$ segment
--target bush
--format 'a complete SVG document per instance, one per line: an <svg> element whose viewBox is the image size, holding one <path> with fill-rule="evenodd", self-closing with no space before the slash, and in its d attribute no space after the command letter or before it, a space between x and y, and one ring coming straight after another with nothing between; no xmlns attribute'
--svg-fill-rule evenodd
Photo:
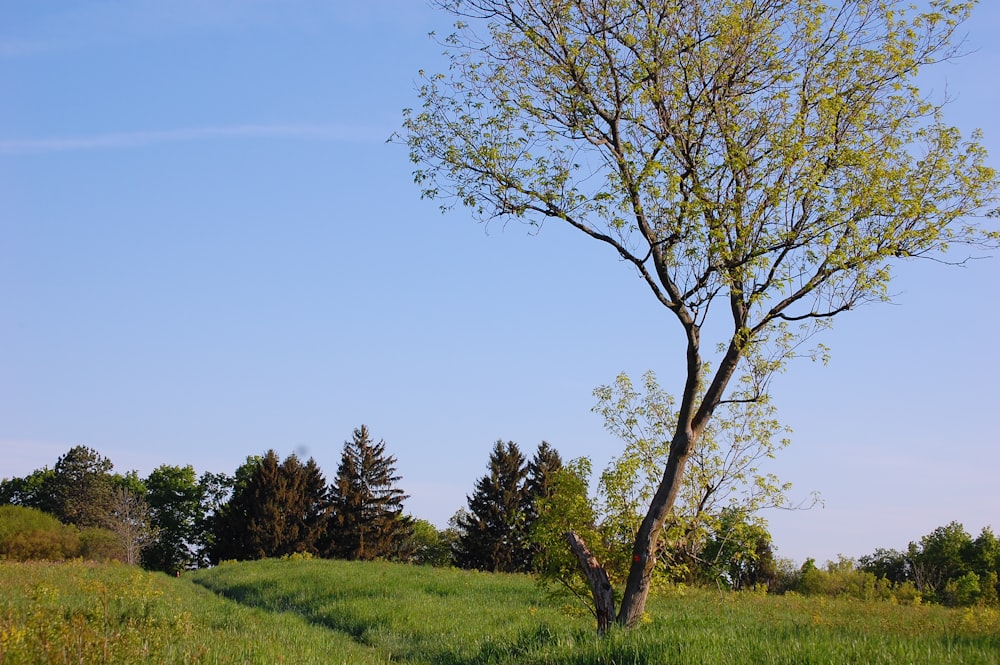
<svg viewBox="0 0 1000 665"><path fill-rule="evenodd" d="M12 505L0 506L0 558L17 561L38 560L56 561L69 559L79 556L81 552L81 541L79 531L74 527L62 524L53 516L35 509Z"/></svg>

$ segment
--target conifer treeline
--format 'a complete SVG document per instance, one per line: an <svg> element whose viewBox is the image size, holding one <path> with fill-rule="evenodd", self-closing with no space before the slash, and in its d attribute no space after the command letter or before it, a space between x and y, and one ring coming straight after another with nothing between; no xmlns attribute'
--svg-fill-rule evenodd
<svg viewBox="0 0 1000 665"><path fill-rule="evenodd" d="M477 482L467 510L460 510L452 520L452 528L440 531L428 522L404 514L403 502L409 497L400 487L395 457L387 453L385 440L375 441L364 424L345 442L335 478L329 484L313 458L303 461L294 453L282 460L274 450L248 458L232 475L207 473L197 477L192 466L159 466L144 480L135 473L113 474L111 461L89 448L76 445L51 468L42 468L23 478L4 479L0 486L0 501L47 512L65 524L102 534L100 548L91 547L82 553L93 558L124 560L171 573L230 560L248 560L295 555L367 560L384 559L512 572L530 570L533 552L527 541L537 499L546 496L550 474L562 465L558 453L544 441L529 464L514 442L496 442L490 460L490 473Z"/></svg>

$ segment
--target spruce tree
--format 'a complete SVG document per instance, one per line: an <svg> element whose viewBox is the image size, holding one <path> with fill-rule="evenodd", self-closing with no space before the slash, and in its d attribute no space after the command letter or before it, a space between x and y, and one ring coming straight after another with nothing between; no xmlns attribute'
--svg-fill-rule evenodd
<svg viewBox="0 0 1000 665"><path fill-rule="evenodd" d="M526 472L525 489L525 509L527 517L526 521L528 528L538 517L537 503L541 500L551 497L553 474L563 467L562 459L558 451L545 441L541 441L532 459L528 464Z"/></svg>
<svg viewBox="0 0 1000 665"><path fill-rule="evenodd" d="M316 553L318 541L325 530L328 508L326 483L312 459L304 466L293 453L282 464L274 450L269 450L266 455L258 460L245 482L236 484L233 495L220 512L212 560L230 559L257 559L282 556L298 552Z"/></svg>
<svg viewBox="0 0 1000 665"><path fill-rule="evenodd" d="M405 551L412 541L412 519L403 515L403 501L409 496L396 486L401 477L395 473L396 458L385 453L385 440L374 443L366 425L353 431L353 438L345 443L337 475L330 489L332 515L326 548L326 554L339 558L367 560L382 558L407 558L410 553Z"/></svg>
<svg viewBox="0 0 1000 665"><path fill-rule="evenodd" d="M539 506L540 502L550 499L554 490L554 476L563 466L562 459L557 450L545 441L541 441L532 459L527 466L523 493L524 531L525 546L519 553L522 557L521 568L525 570L534 570L533 561L538 548L529 544L532 529L539 516Z"/></svg>
<svg viewBox="0 0 1000 665"><path fill-rule="evenodd" d="M525 507L523 484L527 473L524 457L516 443L499 440L494 444L489 461L489 474L476 481L474 493L468 497L469 511L460 515L456 521L460 534L454 550L455 563L460 567L474 569L505 572L525 571L525 558L523 553L527 545L524 531Z"/></svg>

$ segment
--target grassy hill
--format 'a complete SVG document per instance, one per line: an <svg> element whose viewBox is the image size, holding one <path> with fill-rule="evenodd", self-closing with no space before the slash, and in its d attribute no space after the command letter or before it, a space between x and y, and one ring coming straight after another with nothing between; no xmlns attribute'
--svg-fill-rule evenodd
<svg viewBox="0 0 1000 665"><path fill-rule="evenodd" d="M273 560L225 565L175 578L120 565L21 563L0 562L0 664L21 663L442 663L447 665L527 663L577 664L673 663L696 664L735 663L1000 663L1000 612L987 608L954 610L933 606L904 606L824 598L784 597L699 591L677 592L651 600L648 620L637 630L596 638L590 617L570 615L526 576L498 575L390 564L316 560Z"/></svg>

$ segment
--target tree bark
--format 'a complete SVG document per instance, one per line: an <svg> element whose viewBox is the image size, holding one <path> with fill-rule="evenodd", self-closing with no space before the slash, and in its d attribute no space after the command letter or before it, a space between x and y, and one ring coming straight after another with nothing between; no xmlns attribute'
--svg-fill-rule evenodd
<svg viewBox="0 0 1000 665"><path fill-rule="evenodd" d="M618 625L631 628L641 620L649 592L653 572L656 562L656 550L660 533L680 488L684 467L689 456L693 441L693 433L681 431L674 439L661 482L637 533L633 548L633 556L617 620Z"/></svg>
<svg viewBox="0 0 1000 665"><path fill-rule="evenodd" d="M615 604L612 586L607 573L587 547L583 540L575 532L567 532L564 536L573 552L578 559L591 588L594 604L594 608L597 624L598 634L603 635L611 625L615 618Z"/></svg>

